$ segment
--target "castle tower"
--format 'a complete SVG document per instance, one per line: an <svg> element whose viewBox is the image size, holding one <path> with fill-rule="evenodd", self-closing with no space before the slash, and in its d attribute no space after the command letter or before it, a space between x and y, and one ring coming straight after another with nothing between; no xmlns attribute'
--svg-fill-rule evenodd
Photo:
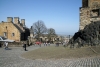
<svg viewBox="0 0 100 67"><path fill-rule="evenodd" d="M20 23L19 18L20 17L14 17L14 22L15 24L19 24Z"/></svg>
<svg viewBox="0 0 100 67"><path fill-rule="evenodd" d="M83 30L85 26L91 23L91 22L100 21L100 0L82 0L82 7L80 9L80 23L79 30Z"/></svg>
<svg viewBox="0 0 100 67"><path fill-rule="evenodd" d="M13 17L7 17L7 22L13 22Z"/></svg>
<svg viewBox="0 0 100 67"><path fill-rule="evenodd" d="M21 19L21 23L24 28L25 25L25 19Z"/></svg>

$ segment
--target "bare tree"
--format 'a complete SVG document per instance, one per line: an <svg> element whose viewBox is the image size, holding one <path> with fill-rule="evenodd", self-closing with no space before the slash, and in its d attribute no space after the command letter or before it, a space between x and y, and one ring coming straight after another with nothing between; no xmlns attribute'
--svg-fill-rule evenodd
<svg viewBox="0 0 100 67"><path fill-rule="evenodd" d="M50 28L47 30L48 36L49 41L51 41L51 38L56 36L55 30L52 28Z"/></svg>
<svg viewBox="0 0 100 67"><path fill-rule="evenodd" d="M39 39L42 34L47 32L47 29L44 23L45 22L38 20L40 21L38 21L34 23L33 24L33 28L34 32L37 36L37 40L39 40Z"/></svg>

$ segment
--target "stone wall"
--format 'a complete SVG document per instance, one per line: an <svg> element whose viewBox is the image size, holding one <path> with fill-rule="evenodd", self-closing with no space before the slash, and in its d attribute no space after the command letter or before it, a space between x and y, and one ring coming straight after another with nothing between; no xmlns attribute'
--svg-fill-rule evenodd
<svg viewBox="0 0 100 67"><path fill-rule="evenodd" d="M8 42L8 47L22 47L24 42L25 43L26 43L27 46L29 46L27 42L28 41L21 41L19 42ZM0 42L0 47L4 47L4 42Z"/></svg>
<svg viewBox="0 0 100 67"><path fill-rule="evenodd" d="M90 23L91 23L90 20L90 11L88 7L86 8L80 8L80 30L83 29L84 29L84 27Z"/></svg>
<svg viewBox="0 0 100 67"><path fill-rule="evenodd" d="M81 1L84 3L82 3L83 6L80 8L80 26L79 27L80 30L83 30L86 25L90 24L91 22L94 22L94 21L100 21L100 0L88 0L88 1L86 0ZM88 5L83 5L86 4L86 2L88 2ZM86 2L85 2L86 1Z"/></svg>
<svg viewBox="0 0 100 67"><path fill-rule="evenodd" d="M88 4L90 5L87 5L91 8L95 8L93 7L98 8L99 7L100 9L100 0L88 0Z"/></svg>
<svg viewBox="0 0 100 67"><path fill-rule="evenodd" d="M4 36L4 32L6 32L6 33L5 37L12 40L19 41L20 41L20 33L18 29L14 26L12 22L1 22L0 25L0 36Z"/></svg>
<svg viewBox="0 0 100 67"><path fill-rule="evenodd" d="M28 45L27 41L21 41L19 42L10 42L8 43L8 47L22 47L24 42L25 44L26 42L27 47Z"/></svg>

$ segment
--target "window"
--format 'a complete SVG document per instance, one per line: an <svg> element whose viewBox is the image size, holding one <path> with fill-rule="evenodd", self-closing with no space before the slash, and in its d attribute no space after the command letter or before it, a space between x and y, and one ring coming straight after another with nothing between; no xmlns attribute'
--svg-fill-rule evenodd
<svg viewBox="0 0 100 67"><path fill-rule="evenodd" d="M15 36L14 32L13 34L12 32L12 36Z"/></svg>
<svg viewBox="0 0 100 67"><path fill-rule="evenodd" d="M4 37L7 36L7 32L4 32Z"/></svg>
<svg viewBox="0 0 100 67"><path fill-rule="evenodd" d="M57 38L57 41L59 41L59 38Z"/></svg>
<svg viewBox="0 0 100 67"><path fill-rule="evenodd" d="M99 9L94 9L96 10L91 10L91 12L90 16L93 17L98 17L99 15Z"/></svg>

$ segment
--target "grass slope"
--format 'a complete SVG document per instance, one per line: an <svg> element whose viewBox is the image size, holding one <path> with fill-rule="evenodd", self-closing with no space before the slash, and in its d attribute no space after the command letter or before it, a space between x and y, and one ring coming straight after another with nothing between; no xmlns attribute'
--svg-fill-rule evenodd
<svg viewBox="0 0 100 67"><path fill-rule="evenodd" d="M42 48L27 52L23 54L22 53L22 57L29 59L33 59L31 60L38 59L55 59L68 58L81 58L86 57L97 56L97 54L92 51L89 47L85 47L73 49L61 47L62 46L58 47L50 46L51 47L46 47ZM96 49L94 50L98 52L98 55L100 55L100 49L99 51L100 47L93 47L93 49Z"/></svg>

